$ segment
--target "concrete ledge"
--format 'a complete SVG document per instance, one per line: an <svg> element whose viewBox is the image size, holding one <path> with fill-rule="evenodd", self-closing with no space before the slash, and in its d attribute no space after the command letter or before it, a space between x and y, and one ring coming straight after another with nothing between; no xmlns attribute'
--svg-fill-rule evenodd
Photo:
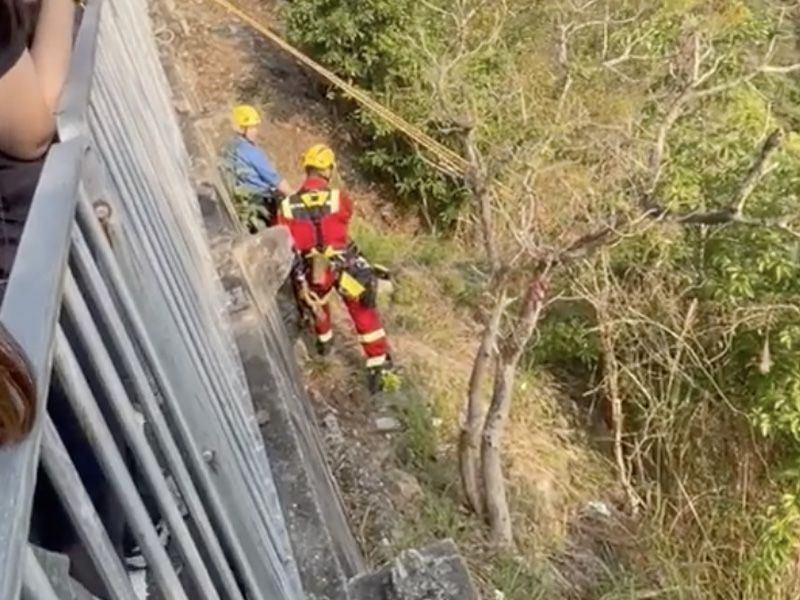
<svg viewBox="0 0 800 600"><path fill-rule="evenodd" d="M347 596L347 576L338 559L333 538L321 505L320 490L315 489L314 469L295 421L300 418L292 404L292 391L285 389L268 353L259 319L252 310L244 310L233 316L232 323L252 394L254 406L263 423L261 429L300 575L309 600L345 600Z"/></svg>
<svg viewBox="0 0 800 600"><path fill-rule="evenodd" d="M276 489L284 515L293 552L308 600L348 600L347 581L365 568L339 497L335 481L328 469L312 409L309 403L276 300L280 282L286 277L291 256L288 233L280 227L254 236L239 237L222 226L210 241L218 272L229 298L229 316L259 422ZM225 223L213 209L222 210L219 203L205 201L206 221L219 225Z"/></svg>

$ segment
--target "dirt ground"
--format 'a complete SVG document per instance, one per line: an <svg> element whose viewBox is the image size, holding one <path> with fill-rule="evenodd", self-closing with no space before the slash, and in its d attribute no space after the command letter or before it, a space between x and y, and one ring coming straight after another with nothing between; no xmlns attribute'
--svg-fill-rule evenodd
<svg viewBox="0 0 800 600"><path fill-rule="evenodd" d="M223 148L230 135L230 108L237 103L253 104L260 109L264 120L260 142L277 168L293 185L301 183L300 154L310 145L323 142L338 150L340 176L354 203L356 212L374 225L401 225L388 203L382 201L380 189L358 177L347 158L352 142L332 111L330 104L320 95L317 83L264 39L210 0L162 0L161 8L154 11L154 23L161 48L179 68L183 77L190 82L198 105L192 116L218 149ZM365 552L368 562L378 563L388 555L403 512L411 510L419 488L412 476L398 470L394 449L394 434L376 431L375 419L385 412L366 396L360 378L358 349L340 313L337 327L340 331L334 358L305 360L309 391L325 434L330 466L341 488L347 506L353 531ZM268 26L276 22L269 1L240 0L235 4Z"/></svg>
<svg viewBox="0 0 800 600"><path fill-rule="evenodd" d="M211 0L162 0L171 8L169 21L156 22L157 37L180 64L191 83L200 106L197 121L220 149L230 135L230 109L237 103L251 104L261 109L263 120L260 143L266 150L278 170L294 185L299 184L302 177L299 161L303 151L315 143L327 143L337 151L340 175L355 204L357 214L369 217L371 221L391 223L393 227L400 225L389 204L381 200L382 192L374 185L359 177L347 157L354 143L334 111L333 105L322 96L318 79L310 75L271 43ZM277 26L274 0L241 0L234 4L267 26Z"/></svg>

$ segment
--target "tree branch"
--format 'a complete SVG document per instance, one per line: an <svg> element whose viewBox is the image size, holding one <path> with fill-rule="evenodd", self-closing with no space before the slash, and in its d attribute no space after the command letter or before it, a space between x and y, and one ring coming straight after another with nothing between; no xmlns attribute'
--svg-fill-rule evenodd
<svg viewBox="0 0 800 600"><path fill-rule="evenodd" d="M681 225L717 225L734 224L772 229L800 239L800 232L793 230L790 226L792 217L771 218L747 217L744 213L746 202L767 171L770 157L778 150L784 134L779 128L770 134L755 157L753 163L736 189L727 207L717 211L701 212L677 212L655 204L651 199L647 201L647 208L637 217L633 218L623 215L617 217L613 224L604 226L580 237L564 249L550 256L544 261L552 265L569 263L586 258L601 248L606 247L636 232L647 222L673 223Z"/></svg>
<svg viewBox="0 0 800 600"><path fill-rule="evenodd" d="M796 63L789 65L782 66L772 65L764 65L758 70L763 73L778 74L788 74L800 71L800 63Z"/></svg>
<svg viewBox="0 0 800 600"><path fill-rule="evenodd" d="M658 130L655 144L649 158L650 179L646 192L642 197L644 210L655 210L653 198L661 178L669 133L677 120L684 114L684 109L693 102L726 92L752 80L761 74L787 74L800 71L800 63L778 66L768 64L774 52L775 38L770 42L770 46L761 60L761 64L750 72L733 80L708 87L703 87L717 72L730 56L726 54L716 56L712 65L703 71L702 65L713 53L713 46L709 45L703 51L701 37L696 34L693 38L693 56L691 74L688 82L670 106ZM751 182L756 182L763 175L763 171L755 174ZM769 149L769 139L764 148L768 156L774 148ZM745 194L744 201L751 191L743 188ZM781 139L772 140L777 148ZM764 157L763 169L767 157ZM780 136L780 131L773 134Z"/></svg>
<svg viewBox="0 0 800 600"><path fill-rule="evenodd" d="M784 218L774 220L745 217L744 212L745 204L767 170L770 157L777 151L783 138L783 132L779 129L775 129L768 137L757 154L750 168L736 189L729 204L726 208L717 211L678 213L665 208L651 208L652 217L662 221L667 221L682 224L718 225L732 223L770 227L788 227L788 219Z"/></svg>

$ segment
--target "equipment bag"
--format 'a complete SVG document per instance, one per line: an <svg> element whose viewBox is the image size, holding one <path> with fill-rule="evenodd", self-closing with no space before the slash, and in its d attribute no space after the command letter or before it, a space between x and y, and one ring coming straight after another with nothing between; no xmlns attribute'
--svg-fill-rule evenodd
<svg viewBox="0 0 800 600"><path fill-rule="evenodd" d="M356 300L360 298L364 294L367 289L362 283L347 271L342 271L339 278L338 285L339 289L344 296L351 299Z"/></svg>

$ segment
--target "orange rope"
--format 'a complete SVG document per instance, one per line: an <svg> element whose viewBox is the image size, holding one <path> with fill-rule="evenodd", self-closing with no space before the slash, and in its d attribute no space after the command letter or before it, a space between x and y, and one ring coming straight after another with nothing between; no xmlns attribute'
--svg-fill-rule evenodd
<svg viewBox="0 0 800 600"><path fill-rule="evenodd" d="M211 0L246 23L302 64L315 72L346 95L370 110L438 159L440 168L454 175L464 176L469 170L470 166L466 159L437 141L427 134L372 98L365 92L348 83L338 76L318 63L284 40L272 30L226 0Z"/></svg>

